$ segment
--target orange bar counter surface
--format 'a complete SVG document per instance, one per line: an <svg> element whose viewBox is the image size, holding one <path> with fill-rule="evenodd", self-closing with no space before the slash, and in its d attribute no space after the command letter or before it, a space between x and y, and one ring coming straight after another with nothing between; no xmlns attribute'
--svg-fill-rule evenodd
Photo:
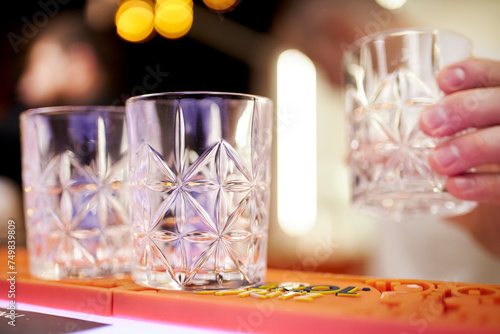
<svg viewBox="0 0 500 334"><path fill-rule="evenodd" d="M44 281L31 277L28 273L25 249L17 249L16 254L16 272L11 276L6 260L1 263L0 300L12 300L8 297L11 281L8 277L15 276L15 301L30 304L111 317L131 318L149 321L188 325L247 333L343 333L347 334L368 333L400 334L467 333L487 334L500 333L500 285L494 285L415 280L382 279L365 277L277 270L269 270L266 283L246 289L195 292L156 290L137 285L130 278L116 279L100 279L81 281ZM1 249L2 259L7 259L7 249Z"/></svg>

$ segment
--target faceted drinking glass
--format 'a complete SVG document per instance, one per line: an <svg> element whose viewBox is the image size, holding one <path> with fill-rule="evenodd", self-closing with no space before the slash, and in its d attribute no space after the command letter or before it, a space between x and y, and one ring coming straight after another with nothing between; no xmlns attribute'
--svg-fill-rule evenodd
<svg viewBox="0 0 500 334"><path fill-rule="evenodd" d="M126 180L128 168L127 142L124 107L70 106L33 109L23 112L20 117L22 138L22 170L24 194L24 201L30 269L33 275L45 279L89 278L122 275L130 270L131 242L128 214L128 194Z"/></svg>
<svg viewBox="0 0 500 334"><path fill-rule="evenodd" d="M272 102L267 98L249 95L211 92L183 92L154 94L131 98L126 102L131 158L131 221L133 233L133 258L132 273L135 282L150 287L183 290L235 288L260 282L265 278L270 189L270 168L272 129Z"/></svg>
<svg viewBox="0 0 500 334"><path fill-rule="evenodd" d="M443 94L438 87L436 75L440 69L449 64L469 57L471 46L468 40L452 32L434 29L402 29L383 32L365 37L353 45L344 55L344 83L346 108L349 115L350 137L349 160L352 177L352 188L353 204L364 211L378 215L390 215L397 220L404 215L427 214L448 216L465 213L475 207L476 203L453 198L446 190L445 185L446 177L436 174L428 165L428 154L437 144L439 140L426 136L419 128L419 117L423 109L439 101Z"/></svg>

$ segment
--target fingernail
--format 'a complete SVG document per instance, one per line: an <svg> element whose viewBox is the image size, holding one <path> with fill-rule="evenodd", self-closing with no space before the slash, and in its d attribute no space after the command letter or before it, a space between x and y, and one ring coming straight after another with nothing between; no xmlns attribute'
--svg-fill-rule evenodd
<svg viewBox="0 0 500 334"><path fill-rule="evenodd" d="M454 87L458 87L459 86L464 82L466 74L464 70L462 68L458 67L446 71L445 75L445 79L448 84Z"/></svg>
<svg viewBox="0 0 500 334"><path fill-rule="evenodd" d="M457 188L462 191L466 191L472 188L474 188L475 184L475 180L470 178L464 177L456 177L454 181Z"/></svg>
<svg viewBox="0 0 500 334"><path fill-rule="evenodd" d="M449 145L451 146L447 146L440 148L433 153L434 160L442 167L447 167L456 161L459 157L459 151L457 147L453 145Z"/></svg>
<svg viewBox="0 0 500 334"><path fill-rule="evenodd" d="M422 112L422 120L425 125L430 129L435 129L439 127L445 123L447 115L443 108L439 106L437 107L432 107Z"/></svg>

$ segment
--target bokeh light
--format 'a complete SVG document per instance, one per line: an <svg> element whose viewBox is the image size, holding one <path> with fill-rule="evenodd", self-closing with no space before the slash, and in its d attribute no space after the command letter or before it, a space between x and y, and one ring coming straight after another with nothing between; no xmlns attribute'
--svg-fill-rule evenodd
<svg viewBox="0 0 500 334"><path fill-rule="evenodd" d="M278 129L281 129L277 138L277 205L278 223L284 233L292 237L297 237L305 235L314 228L317 221L317 130L316 120L317 112L316 67L309 57L295 49L282 51L277 60L277 109ZM297 162L297 152L301 152L300 167L307 171L307 182L300 182L300 189L308 196L297 196L297 172L291 167Z"/></svg>
<svg viewBox="0 0 500 334"><path fill-rule="evenodd" d="M156 0L156 9L163 4L167 2L169 2L172 0ZM187 4L192 8L193 6L193 1L191 0L181 0L181 2L183 2Z"/></svg>
<svg viewBox="0 0 500 334"><path fill-rule="evenodd" d="M381 6L387 9L391 10L395 10L400 8L406 4L407 0L376 0L377 3Z"/></svg>
<svg viewBox="0 0 500 334"><path fill-rule="evenodd" d="M125 40L133 42L142 42L147 40L152 36L155 30L164 37L171 39L176 39L182 37L188 33L192 26L193 22L193 0L187 0L146 0L125 0L119 7L116 13L115 22L118 34ZM203 0L206 6L217 13L225 13L231 11L239 4L240 0Z"/></svg>
<svg viewBox="0 0 500 334"><path fill-rule="evenodd" d="M157 2L155 10L154 27L163 36L170 39L175 39L184 36L191 28L193 21L193 4L191 0L163 0Z"/></svg>
<svg viewBox="0 0 500 334"><path fill-rule="evenodd" d="M137 42L145 41L152 33L154 29L154 12L152 4L153 3L142 0L127 0L120 5L115 17L115 22L119 36L128 41Z"/></svg>
<svg viewBox="0 0 500 334"><path fill-rule="evenodd" d="M239 0L203 0L206 6L213 10L220 12L221 11L228 11L234 9L239 2Z"/></svg>

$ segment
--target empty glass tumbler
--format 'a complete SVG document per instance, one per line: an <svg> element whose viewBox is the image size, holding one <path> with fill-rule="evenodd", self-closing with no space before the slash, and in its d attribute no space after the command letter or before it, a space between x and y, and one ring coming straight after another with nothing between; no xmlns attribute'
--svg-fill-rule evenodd
<svg viewBox="0 0 500 334"><path fill-rule="evenodd" d="M27 110L20 116L22 136L22 169L28 253L31 273L35 276L46 279L90 278L120 275L130 270L131 240L127 209L128 197L126 178L128 171L127 142L124 107L73 106L69 107L53 107Z"/></svg>
<svg viewBox="0 0 500 334"><path fill-rule="evenodd" d="M133 277L136 282L149 287L182 290L236 288L260 282L265 278L268 228L272 126L272 102L267 98L249 95L211 92L156 93L132 98L126 102L131 156L131 220L133 232Z"/></svg>
<svg viewBox="0 0 500 334"><path fill-rule="evenodd" d="M465 213L477 204L453 198L445 189L445 177L433 172L428 163L428 154L437 144L439 140L426 136L419 128L419 117L424 108L438 102L443 95L437 84L436 75L444 66L469 57L471 47L468 40L452 32L434 29L413 29L409 28L378 33L363 38L353 45L344 55L344 81L346 109L349 115L350 135L349 161L352 174L352 193L354 205L367 212L384 215L388 214L397 219L404 215L429 214L448 216Z"/></svg>

